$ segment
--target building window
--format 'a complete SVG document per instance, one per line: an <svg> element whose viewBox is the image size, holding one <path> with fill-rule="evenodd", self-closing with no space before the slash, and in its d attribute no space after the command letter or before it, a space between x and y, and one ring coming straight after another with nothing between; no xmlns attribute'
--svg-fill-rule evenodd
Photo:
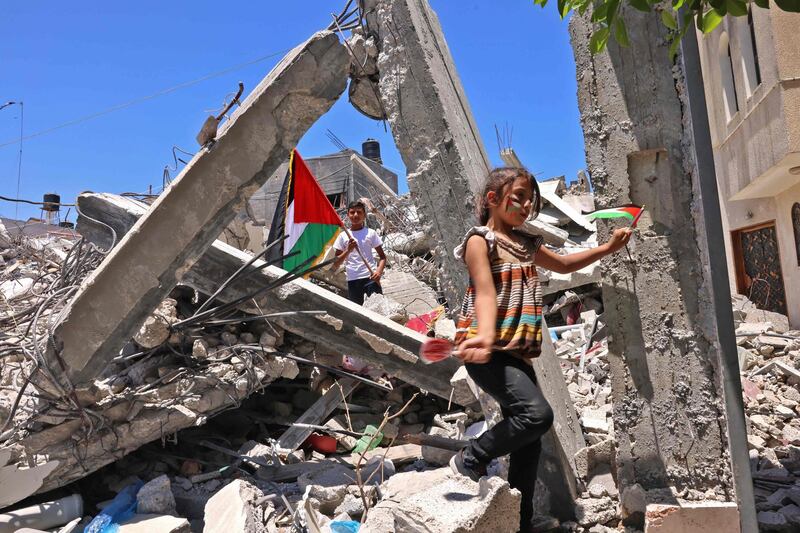
<svg viewBox="0 0 800 533"><path fill-rule="evenodd" d="M752 95L755 90L761 83L761 77L752 12L752 8L748 13L747 22L749 32L749 36L744 36L740 39L741 43L741 51L742 67L745 74L745 87L748 98Z"/></svg>
<svg viewBox="0 0 800 533"><path fill-rule="evenodd" d="M344 207L344 195L341 193L326 195L329 201L334 208L339 208Z"/></svg>
<svg viewBox="0 0 800 533"><path fill-rule="evenodd" d="M719 45L719 60L723 93L723 103L727 121L729 122L738 110L738 102L736 94L736 88L733 73L733 66L730 47L729 38L727 33L722 33Z"/></svg>
<svg viewBox="0 0 800 533"><path fill-rule="evenodd" d="M796 252L796 256L799 267L800 265L800 203L794 203L792 207L791 214L792 225L793 227Z"/></svg>

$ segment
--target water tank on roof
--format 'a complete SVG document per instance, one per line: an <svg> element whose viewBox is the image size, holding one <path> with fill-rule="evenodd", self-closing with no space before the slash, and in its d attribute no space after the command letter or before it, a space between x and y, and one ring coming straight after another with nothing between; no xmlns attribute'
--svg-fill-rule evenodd
<svg viewBox="0 0 800 533"><path fill-rule="evenodd" d="M43 195L43 205L42 210L50 212L58 212L60 209L60 195L53 193L47 193Z"/></svg>
<svg viewBox="0 0 800 533"><path fill-rule="evenodd" d="M372 160L380 164L382 164L380 149L380 145L378 141L371 138L369 138L362 143L362 155L367 158Z"/></svg>

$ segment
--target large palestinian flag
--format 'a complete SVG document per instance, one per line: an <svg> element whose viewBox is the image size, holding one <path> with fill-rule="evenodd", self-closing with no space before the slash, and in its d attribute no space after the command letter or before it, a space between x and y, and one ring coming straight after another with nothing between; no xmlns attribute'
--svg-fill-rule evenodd
<svg viewBox="0 0 800 533"><path fill-rule="evenodd" d="M295 268L311 258L306 267L312 266L321 260L328 246L332 244L343 225L337 214L298 152L294 149L291 154L287 174L279 196L267 243L272 243L284 236L283 246L277 245L267 256L267 260L276 260L293 252L299 252L277 264L287 271Z"/></svg>

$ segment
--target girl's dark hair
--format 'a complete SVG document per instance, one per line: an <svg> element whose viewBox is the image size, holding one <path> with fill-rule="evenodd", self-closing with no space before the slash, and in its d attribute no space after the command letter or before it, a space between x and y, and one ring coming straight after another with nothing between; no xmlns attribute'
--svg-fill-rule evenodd
<svg viewBox="0 0 800 533"><path fill-rule="evenodd" d="M487 196L489 192L495 192L498 196L502 196L503 190L517 179L521 177L529 180L532 188L532 205L530 218L536 218L540 212L541 206L541 195L538 183L535 178L528 170L518 167L503 167L494 169L490 172L487 178L482 195L477 199L478 215L480 223L485 226L489 219L489 206L487 202Z"/></svg>

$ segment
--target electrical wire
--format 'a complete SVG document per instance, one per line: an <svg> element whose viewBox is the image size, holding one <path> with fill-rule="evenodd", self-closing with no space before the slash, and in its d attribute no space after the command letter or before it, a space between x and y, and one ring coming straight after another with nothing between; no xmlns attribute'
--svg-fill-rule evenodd
<svg viewBox="0 0 800 533"><path fill-rule="evenodd" d="M82 123L132 106L176 91L241 69L287 53L292 49L290 48L265 55L247 62L243 63L215 72L208 74L196 79L181 83L146 96L140 97L118 105L71 120L66 122L28 135L20 138L0 143L0 148L45 135L64 128Z"/></svg>

